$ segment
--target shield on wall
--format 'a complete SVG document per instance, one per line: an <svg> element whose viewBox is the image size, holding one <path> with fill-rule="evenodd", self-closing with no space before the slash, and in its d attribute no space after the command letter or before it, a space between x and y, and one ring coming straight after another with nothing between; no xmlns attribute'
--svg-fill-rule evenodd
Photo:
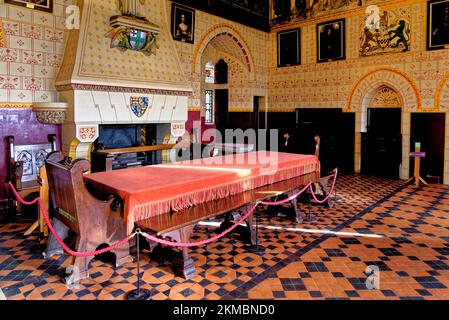
<svg viewBox="0 0 449 320"><path fill-rule="evenodd" d="M385 33L385 34L379 36L377 39L378 46L383 49L387 48L389 46L390 42L390 38L391 38L389 33Z"/></svg>
<svg viewBox="0 0 449 320"><path fill-rule="evenodd" d="M149 106L149 99L146 97L131 97L131 109L136 116L140 118L141 117L144 115L147 110Z"/></svg>
<svg viewBox="0 0 449 320"><path fill-rule="evenodd" d="M141 50L145 45L147 41L147 33L145 32L133 29L132 28L130 34L129 38L129 42L133 50Z"/></svg>

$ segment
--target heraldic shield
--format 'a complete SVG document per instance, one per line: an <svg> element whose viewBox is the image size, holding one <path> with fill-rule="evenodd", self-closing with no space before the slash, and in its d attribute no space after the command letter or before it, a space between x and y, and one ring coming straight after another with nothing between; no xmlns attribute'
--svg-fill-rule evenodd
<svg viewBox="0 0 449 320"><path fill-rule="evenodd" d="M149 106L149 99L146 97L131 97L131 109L136 116L140 118L141 117L144 115L147 110Z"/></svg>

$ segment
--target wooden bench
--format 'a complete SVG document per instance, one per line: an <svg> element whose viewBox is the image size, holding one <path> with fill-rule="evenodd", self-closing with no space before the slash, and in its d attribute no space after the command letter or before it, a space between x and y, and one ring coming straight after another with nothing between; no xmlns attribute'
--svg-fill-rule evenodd
<svg viewBox="0 0 449 320"><path fill-rule="evenodd" d="M220 231L227 229L234 223L232 221L234 213L241 211L242 215L249 211L251 207L261 201L272 198L281 194L286 194L290 196L298 192L306 184L317 179L317 173L310 174L301 176L249 191L230 197L205 203L174 213L167 213L137 222L136 227L147 233L163 238L167 238L180 243L184 243L189 242L195 225L202 221L223 216L225 216ZM188 248L182 248L178 250L168 247L156 246L150 243L153 248L152 254L170 265L176 274L189 279L196 275L194 262L189 255ZM246 220L246 230L249 241L253 245L257 243L256 234L253 227L253 213ZM297 221L302 221L302 216L297 207L297 199L293 199L292 203Z"/></svg>
<svg viewBox="0 0 449 320"><path fill-rule="evenodd" d="M69 229L77 235L75 251L83 253L97 250L101 246L114 244L126 238L126 225L123 215L122 201L117 195L95 195L87 190L84 183L83 174L89 170L90 166L89 162L84 159L77 160L72 163L66 158L63 162L61 152L50 153L45 163L52 207L53 225L59 237L64 240L68 237ZM73 280L81 280L89 277L88 266L93 257L75 257L73 264L79 271L79 279L67 278L69 283ZM115 265L119 266L133 260L129 254L129 244L126 243L112 251L116 258ZM47 258L57 254L64 254L63 250L53 235L50 235L46 253Z"/></svg>

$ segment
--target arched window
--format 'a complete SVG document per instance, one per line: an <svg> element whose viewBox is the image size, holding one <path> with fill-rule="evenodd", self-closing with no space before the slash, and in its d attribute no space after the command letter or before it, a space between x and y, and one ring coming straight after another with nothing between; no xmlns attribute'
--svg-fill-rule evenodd
<svg viewBox="0 0 449 320"><path fill-rule="evenodd" d="M215 81L215 69L214 65L210 62L207 62L205 65L205 71L204 69L205 75L205 82L208 83L213 84Z"/></svg>
<svg viewBox="0 0 449 320"><path fill-rule="evenodd" d="M226 62L222 59L220 59L217 63L215 67L216 70L215 81L216 84L227 84L228 82L228 66Z"/></svg>

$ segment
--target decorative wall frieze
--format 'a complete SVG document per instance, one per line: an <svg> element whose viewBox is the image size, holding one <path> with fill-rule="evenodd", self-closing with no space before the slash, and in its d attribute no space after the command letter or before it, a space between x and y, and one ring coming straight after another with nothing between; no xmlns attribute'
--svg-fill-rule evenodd
<svg viewBox="0 0 449 320"><path fill-rule="evenodd" d="M33 105L32 103L23 103L5 102L1 102L0 105L0 109L31 109Z"/></svg>
<svg viewBox="0 0 449 320"><path fill-rule="evenodd" d="M142 88L123 87L115 86L93 85L91 84L71 84L67 85L63 85L57 86L56 87L58 91L69 91L73 90L88 91L116 92L122 93L145 94L170 95L171 96L189 96L193 93L190 91L169 90Z"/></svg>
<svg viewBox="0 0 449 320"><path fill-rule="evenodd" d="M66 112L64 111L55 111L57 112L51 111L42 111L40 112L36 112L36 116L38 121L43 124L62 124L65 122L66 116Z"/></svg>

